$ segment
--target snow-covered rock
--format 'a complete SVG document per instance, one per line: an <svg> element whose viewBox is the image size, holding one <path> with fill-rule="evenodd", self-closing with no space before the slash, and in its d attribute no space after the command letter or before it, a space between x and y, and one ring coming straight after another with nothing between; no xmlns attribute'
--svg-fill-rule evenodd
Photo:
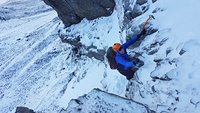
<svg viewBox="0 0 200 113"><path fill-rule="evenodd" d="M85 95L79 97L79 98L71 100L68 105L67 109L63 109L60 113L77 113L75 112L83 113L90 112L95 113L99 112L104 113L155 113L155 112L150 110L144 105L138 102L132 101L114 94L108 93L99 89L93 89L92 91Z"/></svg>

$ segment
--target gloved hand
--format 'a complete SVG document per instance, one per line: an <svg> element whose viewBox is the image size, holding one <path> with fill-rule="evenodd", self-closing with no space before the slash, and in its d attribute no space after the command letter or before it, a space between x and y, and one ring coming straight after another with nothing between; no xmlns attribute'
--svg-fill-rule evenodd
<svg viewBox="0 0 200 113"><path fill-rule="evenodd" d="M135 65L139 63L141 61L139 59L135 59L134 61L133 59L133 64Z"/></svg>
<svg viewBox="0 0 200 113"><path fill-rule="evenodd" d="M138 37L139 38L146 33L146 29L144 29L137 35Z"/></svg>

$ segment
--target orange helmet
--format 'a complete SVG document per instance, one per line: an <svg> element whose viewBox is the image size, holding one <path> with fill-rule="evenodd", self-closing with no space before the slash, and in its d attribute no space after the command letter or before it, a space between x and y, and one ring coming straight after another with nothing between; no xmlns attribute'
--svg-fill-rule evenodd
<svg viewBox="0 0 200 113"><path fill-rule="evenodd" d="M119 50L121 46L121 44L119 43L115 43L112 47L112 48L115 52Z"/></svg>

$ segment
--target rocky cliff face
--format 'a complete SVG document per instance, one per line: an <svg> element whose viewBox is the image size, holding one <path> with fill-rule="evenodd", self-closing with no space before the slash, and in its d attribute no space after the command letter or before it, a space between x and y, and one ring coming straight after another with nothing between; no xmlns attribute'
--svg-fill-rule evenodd
<svg viewBox="0 0 200 113"><path fill-rule="evenodd" d="M51 6L57 13L59 18L62 20L63 24L67 27L71 26L72 24L76 24L78 23L84 18L91 20L98 18L98 17L107 16L111 15L114 9L115 5L115 4L114 0L43 0L46 4ZM80 43L81 37L77 36L78 37L68 38L70 37L65 35L67 34L63 34L59 32L60 37L63 42L65 43L69 43L69 44L74 46L76 48L73 50L78 50L79 52L80 47L82 47L88 51L87 56L92 57L93 57L99 60L103 60L104 58L105 50L99 49L96 48L98 47L92 46L85 46L84 44ZM92 48L96 49L97 52L89 51L87 50L91 48ZM83 53L78 53L81 54Z"/></svg>
<svg viewBox="0 0 200 113"><path fill-rule="evenodd" d="M70 25L78 23L84 18L91 20L103 16L107 16L111 15L114 10L115 5L117 5L114 0L56 0L43 0L46 4L50 5L53 9L55 9L59 17L62 21L64 24L66 28L61 28L63 29L59 30L59 35L62 41L62 42L67 43L74 46L76 51L77 49L79 54L83 54L84 54L90 57L93 57L99 60L103 61L106 51L105 47L99 49L96 45L92 44L90 45L82 43L81 40L84 40L82 36L77 35L80 33L71 33L70 31L73 29L85 29L80 27L71 28L71 26ZM134 2L130 1L123 1L118 5L122 5L122 10L124 14L118 14L122 17L119 17L124 19L119 23L122 23L121 29L122 30L118 32L123 32L123 30L132 29L134 34L131 34L127 33L127 39L128 39L139 33L138 28L138 26L132 26L131 21L136 17L141 15L149 9L149 5L146 0L138 0ZM97 40L101 37L95 36L91 36L88 34L90 36L85 36L91 39L95 38ZM92 31L96 30L92 28L93 26L97 26L96 25L95 21L91 27L91 32ZM140 44L141 40L134 46L135 47L136 47ZM88 52L84 53L81 53L81 49ZM84 30L80 30L80 32L85 32L85 34L87 34L87 30L86 33ZM150 30L148 28L148 32L152 32Z"/></svg>
<svg viewBox="0 0 200 113"><path fill-rule="evenodd" d="M86 19L90 20L103 16L107 16L111 15L115 6L115 4L114 0L43 0L46 4L51 6L57 12L59 17L63 22L66 25L64 26L69 26L73 24L79 23L83 18L88 18Z"/></svg>

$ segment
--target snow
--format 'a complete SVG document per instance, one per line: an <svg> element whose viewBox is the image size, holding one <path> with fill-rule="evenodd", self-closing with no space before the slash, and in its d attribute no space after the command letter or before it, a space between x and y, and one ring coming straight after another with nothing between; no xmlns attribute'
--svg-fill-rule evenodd
<svg viewBox="0 0 200 113"><path fill-rule="evenodd" d="M6 2L7 1L9 0L0 0L0 4L2 4Z"/></svg>
<svg viewBox="0 0 200 113"><path fill-rule="evenodd" d="M58 19L55 11L45 10L50 8L38 0L33 8L37 13L31 13L25 16L19 11L26 9L24 5L17 11L15 16L7 20L0 20L1 24L0 31L0 94L0 105L1 113L14 112L17 106L26 106L37 111L50 112L55 113L60 111L60 109L66 109L71 99L75 99L82 95L87 94L96 87L106 92L125 97L128 81L115 70L111 70L105 61L100 61L83 56L77 59L72 51L72 47L66 43L62 43L58 35L57 31L63 27L62 22ZM198 0L189 0L175 1L171 0L163 1L159 1L152 3L148 0L150 7L148 11L140 16L134 19L134 25L137 26L145 21L149 14L154 15L155 19L150 21L153 26L158 28L159 30L153 34L146 36L140 46L134 50L143 54L141 58L146 64L137 71L137 75L139 80L142 84L135 83L138 88L134 93L134 96L130 96L132 100L145 104L151 109L157 112L190 113L198 113L200 109L200 98L199 100L200 90L199 86L200 72L199 67L200 63L199 58L200 40L198 31L200 28L200 5ZM106 49L116 42L125 42L126 32L122 31L122 20L123 13L121 1L116 0L117 6L111 16L107 17L103 17L90 21L84 19L79 24L68 27L72 31L68 33L82 36L81 42L86 45L98 45L99 49ZM5 6L6 0L1 0L0 4ZM9 3L13 3L18 2L15 0L9 0ZM9 4L9 7L13 7L17 4ZM150 51L158 51L153 54L149 54ZM155 13L151 12L156 9L160 9ZM158 79L154 79L155 78L165 78L164 80ZM143 48L150 48L148 51ZM155 60L162 60L156 63ZM39 4L45 7L37 6ZM129 28L127 31L131 31Z"/></svg>
<svg viewBox="0 0 200 113"><path fill-rule="evenodd" d="M102 76L98 76L98 75L94 73L97 73L101 75L103 75L104 66L102 64L100 65L95 65L93 64L98 64L98 62L94 62L90 61L90 62L87 63L89 64L84 64L90 67L92 67L87 70L87 75L83 80L78 83L75 83L76 81L74 80L70 81L72 82L68 84L68 89L66 91L67 93L63 95L62 99L61 99L61 103L60 105L64 105L62 106L64 107L68 106L65 104L67 103L73 98L78 98L80 95L89 93L93 88L101 88L101 83L99 82L97 82L93 79L97 79L101 80L102 78ZM64 101L62 101L62 100L66 100ZM97 69L98 69L100 70L96 70ZM95 69L95 72L92 71L94 71ZM80 74L82 74L81 72ZM74 82L75 84L73 84Z"/></svg>

